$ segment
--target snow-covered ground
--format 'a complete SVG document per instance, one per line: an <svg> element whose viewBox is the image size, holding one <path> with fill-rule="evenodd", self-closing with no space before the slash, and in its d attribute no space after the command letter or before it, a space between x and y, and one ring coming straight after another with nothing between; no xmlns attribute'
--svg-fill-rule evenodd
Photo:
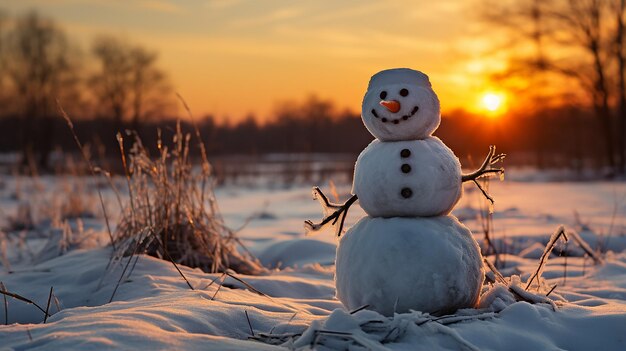
<svg viewBox="0 0 626 351"><path fill-rule="evenodd" d="M486 287L480 309L463 310L450 317L435 317L417 312L398 314L389 319L367 309L350 314L335 297L333 277L336 240L330 232L304 237L303 220L321 218L321 211L308 186L251 188L226 185L216 191L225 220L231 228L245 227L238 232L246 245L271 271L261 276L207 274L197 269L180 267L194 290L190 288L170 262L140 255L129 277L128 271L115 291L126 262L120 262L106 273L111 251L93 187L74 187L71 180L45 176L37 182L7 177L0 182L0 226L21 229L0 234L0 279L7 291L26 297L45 309L51 286L54 293L49 309L51 316L43 323L44 313L33 305L13 298L0 299L0 324L9 323L0 327L0 350L44 349L49 350L89 349L230 349L257 350L290 348L343 349L555 350L626 350L626 182L491 182L489 191L496 200L491 239L499 254L499 267L504 276L518 275L524 283L536 268L546 242L560 224L577 232L594 250L602 249L602 263L596 264L572 241L557 246L543 273L544 280L540 290L530 289L535 297L542 297L556 284L549 296L555 303L516 302L512 293L502 284ZM482 195L471 186L465 185L465 194L453 213L470 228L485 251L483 223L480 219ZM63 205L62 199L72 192L85 199L81 220L72 219L65 224L45 211L46 207ZM19 226L27 227L25 201L31 202L30 210L38 225L30 231ZM113 226L118 212L112 193L105 194ZM348 227L365 214L357 205L348 213ZM349 185L338 185L338 194L347 196ZM6 218L21 218L10 224ZM73 243L59 248L58 242ZM70 236L81 240L61 240ZM526 286L512 281L511 286Z"/></svg>

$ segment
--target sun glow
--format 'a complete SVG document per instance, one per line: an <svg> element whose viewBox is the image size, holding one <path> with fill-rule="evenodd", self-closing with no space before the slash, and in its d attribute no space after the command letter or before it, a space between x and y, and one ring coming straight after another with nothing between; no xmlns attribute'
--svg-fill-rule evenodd
<svg viewBox="0 0 626 351"><path fill-rule="evenodd" d="M491 116L500 115L505 109L506 96L502 93L492 92L487 92L482 95L480 103L482 109L487 111Z"/></svg>

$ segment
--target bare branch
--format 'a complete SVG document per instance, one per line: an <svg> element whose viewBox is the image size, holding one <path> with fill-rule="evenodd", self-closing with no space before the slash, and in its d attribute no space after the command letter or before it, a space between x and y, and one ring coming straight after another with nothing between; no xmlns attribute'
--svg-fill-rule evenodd
<svg viewBox="0 0 626 351"><path fill-rule="evenodd" d="M479 169L471 173L462 175L462 182L470 181L474 181L479 178L486 175L493 173L504 174L504 168L495 169L490 167L495 163L503 161L507 154L501 154L495 155L496 147L493 145L491 145L487 156L483 162Z"/></svg>
<svg viewBox="0 0 626 351"><path fill-rule="evenodd" d="M310 220L305 220L305 229L307 233L314 232L321 230L326 224L331 223L331 225L335 226L335 233L337 237L341 236L347 212L351 205L358 199L357 195L354 195L343 204L330 203L328 199L318 187L313 187L313 198L319 201L323 208L325 217L320 223L314 223Z"/></svg>
<svg viewBox="0 0 626 351"><path fill-rule="evenodd" d="M468 174L464 174L461 178L462 182L473 181L477 186L486 198L493 204L494 202L493 198L489 195L477 181L480 178L494 174L499 174L502 176L504 173L504 168L491 168L491 166L499 162L502 162L506 156L506 154L501 154L495 155L496 147L493 145L491 145L487 156L478 170Z"/></svg>

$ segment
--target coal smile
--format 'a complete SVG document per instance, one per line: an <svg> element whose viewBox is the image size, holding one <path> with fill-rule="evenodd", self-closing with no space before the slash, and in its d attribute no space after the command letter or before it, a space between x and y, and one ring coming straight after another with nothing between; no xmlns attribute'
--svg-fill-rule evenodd
<svg viewBox="0 0 626 351"><path fill-rule="evenodd" d="M400 121L405 121L412 117L416 114L420 107L416 106L411 110L412 111L408 114L404 115L401 117L397 119L389 119L385 117L381 118L379 116L376 110L372 108L371 112L375 118L379 119L384 123L391 122L389 123L399 124Z"/></svg>

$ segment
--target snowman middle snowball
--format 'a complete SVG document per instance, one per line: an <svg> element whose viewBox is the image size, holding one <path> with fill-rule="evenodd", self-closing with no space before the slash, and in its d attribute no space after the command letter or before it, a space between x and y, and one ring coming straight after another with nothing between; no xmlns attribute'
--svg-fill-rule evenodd
<svg viewBox="0 0 626 351"><path fill-rule="evenodd" d="M418 71L403 68L382 71L373 76L370 81L362 104L362 118L366 127L376 139L359 155L356 163L352 193L358 196L361 206L368 215L375 217L392 217L396 216L421 217L447 215L458 201L462 195L461 166L459 160L449 148L436 137L431 136L441 122L439 101L426 75Z"/></svg>

